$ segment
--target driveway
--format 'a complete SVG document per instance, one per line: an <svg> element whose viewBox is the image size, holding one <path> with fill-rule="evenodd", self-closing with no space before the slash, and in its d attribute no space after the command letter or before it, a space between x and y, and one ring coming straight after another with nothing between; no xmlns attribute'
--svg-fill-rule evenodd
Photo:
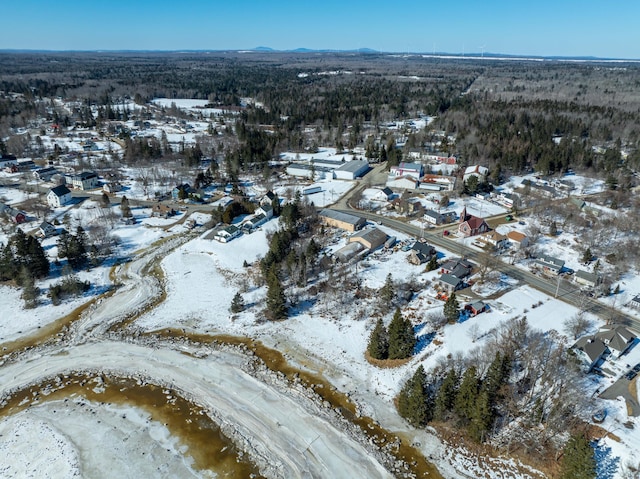
<svg viewBox="0 0 640 479"><path fill-rule="evenodd" d="M637 417L640 416L640 406L635 395L632 395L630 391L631 388L635 389L636 387L637 376L630 381L623 376L599 395L604 399L616 400L620 395L626 401L628 408L629 416Z"/></svg>

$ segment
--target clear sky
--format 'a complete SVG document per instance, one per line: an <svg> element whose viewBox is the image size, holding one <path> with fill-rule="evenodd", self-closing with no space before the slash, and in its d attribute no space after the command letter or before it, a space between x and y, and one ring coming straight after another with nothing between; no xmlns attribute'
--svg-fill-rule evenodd
<svg viewBox="0 0 640 479"><path fill-rule="evenodd" d="M589 56L640 59L640 0L540 0L534 1L472 0L365 0L182 0L47 0L10 0L3 3L0 27L0 49L91 50L237 50L265 46L277 49L347 49L368 48L390 52L496 53L556 56Z"/></svg>

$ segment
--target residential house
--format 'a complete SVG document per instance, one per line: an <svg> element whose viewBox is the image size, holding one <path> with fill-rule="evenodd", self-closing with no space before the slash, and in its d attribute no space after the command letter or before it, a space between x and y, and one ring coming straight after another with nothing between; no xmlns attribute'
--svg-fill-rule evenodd
<svg viewBox="0 0 640 479"><path fill-rule="evenodd" d="M574 279L575 282L588 287L594 287L598 285L600 281L599 276L595 273L591 273L583 270L579 270L575 272Z"/></svg>
<svg viewBox="0 0 640 479"><path fill-rule="evenodd" d="M27 159L20 159L22 160L17 160L17 171L22 172L30 171L36 168L36 166L33 160Z"/></svg>
<svg viewBox="0 0 640 479"><path fill-rule="evenodd" d="M152 210L151 215L153 217L157 217L166 219L176 214L175 210L169 206L161 203L157 203L152 206Z"/></svg>
<svg viewBox="0 0 640 479"><path fill-rule="evenodd" d="M235 238L241 235L241 230L233 225L231 225L219 230L215 234L213 238L220 242L225 243L229 242Z"/></svg>
<svg viewBox="0 0 640 479"><path fill-rule="evenodd" d="M253 217L245 221L242 225L242 229L245 231L251 232L259 227L268 221L268 218L264 214L260 213L253 216Z"/></svg>
<svg viewBox="0 0 640 479"><path fill-rule="evenodd" d="M466 206L462 211L460 215L459 225L458 230L460 234L467 237L474 236L485 233L490 229L488 225L484 219L467 213Z"/></svg>
<svg viewBox="0 0 640 479"><path fill-rule="evenodd" d="M625 354L631 347L634 343L636 336L628 330L625 326L616 324L602 326L595 336L604 342L611 351L614 357L618 358Z"/></svg>
<svg viewBox="0 0 640 479"><path fill-rule="evenodd" d="M420 189L428 189L436 191L453 191L457 179L453 176L448 176L432 174L425 174L420 180Z"/></svg>
<svg viewBox="0 0 640 479"><path fill-rule="evenodd" d="M462 279L454 275L445 273L441 275L438 281L439 286L446 290L450 294L464 287L464 283Z"/></svg>
<svg viewBox="0 0 640 479"><path fill-rule="evenodd" d="M444 223L444 219L445 219L443 215L433 210L425 210L424 213L424 219L429 223L435 225L440 225Z"/></svg>
<svg viewBox="0 0 640 479"><path fill-rule="evenodd" d="M13 223L17 224L21 224L26 222L27 218L25 213L17 209L5 204L0 203L0 211L8 217Z"/></svg>
<svg viewBox="0 0 640 479"><path fill-rule="evenodd" d="M471 176L476 176L480 182L485 181L489 173L488 168L481 166L477 165L473 165L466 168L463 175L463 181L467 181Z"/></svg>
<svg viewBox="0 0 640 479"><path fill-rule="evenodd" d="M375 199L380 200L387 201L391 200L394 194L394 193L389 187L385 187L375 193L374 198Z"/></svg>
<svg viewBox="0 0 640 479"><path fill-rule="evenodd" d="M270 190L265 193L265 194L260 201L260 204L265 205L263 204L267 204L271 205L272 201L278 196Z"/></svg>
<svg viewBox="0 0 640 479"><path fill-rule="evenodd" d="M471 316L476 316L480 314L488 309L488 307L484 302L480 301L475 301L475 302L465 305L464 309L470 312Z"/></svg>
<svg viewBox="0 0 640 479"><path fill-rule="evenodd" d="M104 184L103 187L103 191L107 193L111 193L112 194L122 190L122 186L119 182L115 181L113 182L109 182Z"/></svg>
<svg viewBox="0 0 640 479"><path fill-rule="evenodd" d="M181 199L185 199L189 197L190 194L194 193L194 191L189 184L185 183L185 184L178 185L172 189L171 194L173 201L177 201Z"/></svg>
<svg viewBox="0 0 640 479"><path fill-rule="evenodd" d="M271 219L273 216L273 207L269 204L264 204L256 209L254 213L257 215L264 215L266 218L266 220Z"/></svg>
<svg viewBox="0 0 640 479"><path fill-rule="evenodd" d="M563 260L547 255L542 254L537 257L535 261L537 265L541 266L545 273L552 273L559 274L563 268L565 263Z"/></svg>
<svg viewBox="0 0 640 479"><path fill-rule="evenodd" d="M473 264L465 259L452 259L445 262L441 265L441 273L446 274L451 274L457 277L462 279L470 275L473 269Z"/></svg>
<svg viewBox="0 0 640 479"><path fill-rule="evenodd" d="M343 229L347 231L355 231L361 229L366 224L366 220L358 216L329 209L323 209L319 214L319 218L322 223L328 226L331 226Z"/></svg>
<svg viewBox="0 0 640 479"><path fill-rule="evenodd" d="M0 168L4 169L13 166L17 167L17 159L15 156L11 155L4 154L0 154Z"/></svg>
<svg viewBox="0 0 640 479"><path fill-rule="evenodd" d="M71 201L72 197L71 191L64 185L61 185L54 188L50 189L47 195L47 201L51 208L57 208L63 206L67 204Z"/></svg>
<svg viewBox="0 0 640 479"><path fill-rule="evenodd" d="M628 304L628 306L633 308L640 309L640 295L635 295Z"/></svg>
<svg viewBox="0 0 640 479"><path fill-rule="evenodd" d="M392 176L390 175L386 183L386 186L397 190L413 190L417 189L419 184L418 180L414 177L410 175L402 176Z"/></svg>
<svg viewBox="0 0 640 479"><path fill-rule="evenodd" d="M41 168L33 172L33 176L37 179L41 181L47 182L51 180L54 175L59 174L59 171L54 167L48 167L44 168Z"/></svg>
<svg viewBox="0 0 640 479"><path fill-rule="evenodd" d="M479 237L479 240L487 245L491 245L496 249L501 249L507 246L508 242L507 236L501 234L496 231L489 231Z"/></svg>
<svg viewBox="0 0 640 479"><path fill-rule="evenodd" d="M588 365L588 372L598 365L598 362L610 356L619 358L627 352L634 344L636 340L636 336L628 330L625 326L613 324L604 326L595 334L581 338L577 341L573 347L575 350L580 352L582 357Z"/></svg>
<svg viewBox="0 0 640 479"><path fill-rule="evenodd" d="M508 240L518 249L520 249L528 247L530 243L529 238L524 234L520 232L516 231L511 231L507 233Z"/></svg>
<svg viewBox="0 0 640 479"><path fill-rule="evenodd" d="M386 241L388 237L387 234L375 227L368 229L362 230L356 233L349 237L348 243L356 242L360 244L370 251L374 250L382 246Z"/></svg>
<svg viewBox="0 0 640 479"><path fill-rule="evenodd" d="M589 336L581 338L576 342L573 348L586 365L586 371L589 372L599 365L610 353L608 347L600 339Z"/></svg>
<svg viewBox="0 0 640 479"><path fill-rule="evenodd" d="M45 238L50 237L56 235L57 231L57 228L52 224L48 222L44 221L39 226L38 231L38 235Z"/></svg>
<svg viewBox="0 0 640 479"><path fill-rule="evenodd" d="M431 245L425 242L421 241L416 241L412 246L409 252L408 261L412 264L416 265L420 265L430 261L433 256L437 254L435 248Z"/></svg>
<svg viewBox="0 0 640 479"><path fill-rule="evenodd" d="M93 189L98 187L98 177L96 173L92 172L82 172L78 174L70 174L65 176L66 184L71 186L76 189L82 190L86 190Z"/></svg>
<svg viewBox="0 0 640 479"><path fill-rule="evenodd" d="M413 177L416 181L423 177L424 172L423 165L418 163L401 162L398 166L392 166L390 169L390 177Z"/></svg>

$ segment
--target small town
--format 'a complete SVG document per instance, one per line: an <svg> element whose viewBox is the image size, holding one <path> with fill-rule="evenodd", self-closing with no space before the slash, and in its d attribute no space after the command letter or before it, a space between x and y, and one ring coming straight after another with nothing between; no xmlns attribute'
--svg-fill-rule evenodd
<svg viewBox="0 0 640 479"><path fill-rule="evenodd" d="M0 308L0 473L1 477L421 477L511 479L573 478L626 479L640 477L640 400L640 247L635 219L640 208L640 105L638 64L584 59L568 62L479 55L470 58L373 53L256 51L246 52L0 52Z"/></svg>

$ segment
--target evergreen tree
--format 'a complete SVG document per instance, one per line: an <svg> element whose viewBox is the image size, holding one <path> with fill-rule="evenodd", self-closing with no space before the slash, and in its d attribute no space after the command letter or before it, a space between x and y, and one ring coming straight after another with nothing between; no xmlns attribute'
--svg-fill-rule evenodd
<svg viewBox="0 0 640 479"><path fill-rule="evenodd" d="M505 383L511 371L511 363L509 355L503 355L499 352L496 352L494 359L488 369L482 382L481 390L486 393L492 407L495 402L500 389Z"/></svg>
<svg viewBox="0 0 640 479"><path fill-rule="evenodd" d="M475 366L470 366L464 373L454 404L454 410L458 416L462 419L464 424L474 416L475 403L479 390L479 384L477 376L477 371Z"/></svg>
<svg viewBox="0 0 640 479"><path fill-rule="evenodd" d="M398 307L388 328L389 336L389 351L388 355L389 359L402 359L409 358L412 354L416 344L416 340L411 322L401 314L400 310Z"/></svg>
<svg viewBox="0 0 640 479"><path fill-rule="evenodd" d="M488 395L487 392L481 392L479 396L477 397L471 413L470 421L468 426L468 430L472 438L478 442L482 442L490 430L495 418L495 414Z"/></svg>
<svg viewBox="0 0 640 479"><path fill-rule="evenodd" d="M388 359L388 333L381 318L378 318L375 326L370 336L367 348L369 354L372 358L380 360Z"/></svg>
<svg viewBox="0 0 640 479"><path fill-rule="evenodd" d="M21 296L25 303L25 308L30 309L37 307L37 300L39 292L39 288L36 287L34 278L26 267L23 266L20 271L19 278L19 282L23 288Z"/></svg>
<svg viewBox="0 0 640 479"><path fill-rule="evenodd" d="M459 320L460 310L459 302L457 300L455 293L452 293L449 297L445 303L443 311L445 317L449 323L455 323Z"/></svg>
<svg viewBox="0 0 640 479"><path fill-rule="evenodd" d="M111 203L110 204L110 199L107 193L105 192L104 192L101 197L101 206L104 208L109 208Z"/></svg>
<svg viewBox="0 0 640 479"><path fill-rule="evenodd" d="M552 221L550 228L550 235L553 236L557 236L558 232L557 224L556 221Z"/></svg>
<svg viewBox="0 0 640 479"><path fill-rule="evenodd" d="M83 228L79 226L75 235L71 236L68 247L67 256L69 264L73 269L77 269L82 268L88 261L86 246L87 240L86 234Z"/></svg>
<svg viewBox="0 0 640 479"><path fill-rule="evenodd" d="M385 283L379 291L379 299L384 310L387 311L391 307L395 294L395 290L391 273L389 273L386 278Z"/></svg>
<svg viewBox="0 0 640 479"><path fill-rule="evenodd" d="M442 421L446 420L449 414L452 410L454 406L456 398L459 380L458 373L452 368L448 372L439 389L435 398L434 413L434 418Z"/></svg>
<svg viewBox="0 0 640 479"><path fill-rule="evenodd" d="M583 252L582 262L586 264L586 263L590 263L592 261L593 257L592 250L591 252L590 248L588 248Z"/></svg>
<svg viewBox="0 0 640 479"><path fill-rule="evenodd" d="M26 265L31 275L35 278L41 278L45 277L49 274L50 264L47 256L39 241L34 236L29 236L27 239L27 244Z"/></svg>
<svg viewBox="0 0 640 479"><path fill-rule="evenodd" d="M238 313L243 311L245 307L244 301L242 295L238 291L233 298L230 309L232 313Z"/></svg>
<svg viewBox="0 0 640 479"><path fill-rule="evenodd" d="M273 209L273 216L276 217L280 216L281 212L281 206L279 197L275 194L274 197L271 202L271 205Z"/></svg>
<svg viewBox="0 0 640 479"><path fill-rule="evenodd" d="M398 396L398 410L399 414L415 427L424 427L432 418L432 400L429 393L426 374L422 365L417 368L413 376L405 383Z"/></svg>
<svg viewBox="0 0 640 479"><path fill-rule="evenodd" d="M564 449L564 454L562 464L562 471L560 477L562 479L596 479L596 462L593 448L583 434L577 434L571 436Z"/></svg>
<svg viewBox="0 0 640 479"><path fill-rule="evenodd" d="M126 218L132 217L132 213L129 204L129 202L126 196L123 196L121 200L120 208L122 213L122 216Z"/></svg>
<svg viewBox="0 0 640 479"><path fill-rule="evenodd" d="M425 270L428 272L436 270L438 267L437 256L433 255L427 264Z"/></svg>
<svg viewBox="0 0 640 479"><path fill-rule="evenodd" d="M276 270L277 266L273 265L270 269L267 278L267 282L268 288L266 301L267 307L267 312L269 319L274 320L287 319L287 313L286 300L282 286Z"/></svg>
<svg viewBox="0 0 640 479"><path fill-rule="evenodd" d="M15 278L16 274L16 264L12 248L11 248L10 244L5 244L0 252L0 281L6 281Z"/></svg>

